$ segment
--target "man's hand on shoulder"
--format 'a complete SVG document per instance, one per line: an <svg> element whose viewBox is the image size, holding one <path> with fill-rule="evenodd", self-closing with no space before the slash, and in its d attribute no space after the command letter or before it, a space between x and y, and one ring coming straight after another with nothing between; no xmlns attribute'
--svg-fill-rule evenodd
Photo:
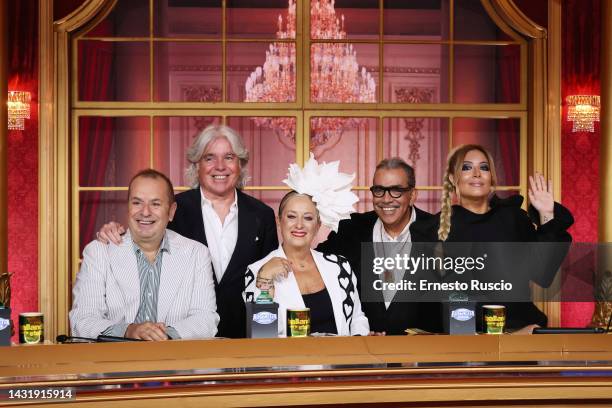
<svg viewBox="0 0 612 408"><path fill-rule="evenodd" d="M129 325L125 333L125 337L129 338L153 341L161 341L168 340L168 336L166 333L166 327L164 323L145 322L138 324L134 323Z"/></svg>
<svg viewBox="0 0 612 408"><path fill-rule="evenodd" d="M112 221L104 225L96 234L96 239L102 243L107 244L110 242L114 243L115 245L119 245L122 241L122 235L126 232L125 228L119 223Z"/></svg>

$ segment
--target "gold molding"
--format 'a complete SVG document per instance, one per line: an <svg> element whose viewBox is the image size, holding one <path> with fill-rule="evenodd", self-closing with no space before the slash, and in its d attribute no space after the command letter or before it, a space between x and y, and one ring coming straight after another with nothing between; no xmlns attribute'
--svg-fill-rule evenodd
<svg viewBox="0 0 612 408"><path fill-rule="evenodd" d="M62 148L55 142L55 88L54 84L55 76L55 62L53 24L53 0L40 0L39 5L39 49L40 55L39 92L39 185L38 199L39 217L38 242L39 249L38 269L39 307L41 311L45 315L44 328L47 338L54 338L58 331L57 323L58 309L58 290L57 273L58 263L57 252L59 245L57 238L58 225L56 215L58 209L57 204L56 178L57 150Z"/></svg>
<svg viewBox="0 0 612 408"><path fill-rule="evenodd" d="M483 4L490 3L495 9L498 15L514 30L524 36L534 39L544 39L547 35L547 30L534 22L525 15L512 0L481 0Z"/></svg>
<svg viewBox="0 0 612 408"><path fill-rule="evenodd" d="M58 32L72 32L82 27L90 21L95 16L103 10L107 13L113 8L118 0L87 0L69 15L61 19L54 22L55 30Z"/></svg>
<svg viewBox="0 0 612 408"><path fill-rule="evenodd" d="M555 194L555 199L560 202L561 198L561 140L562 118L561 87L562 45L561 41L562 35L562 0L548 0L548 66L547 70L548 98L547 102L548 106L547 116L548 132L548 145L549 151L548 160L549 176L553 181L553 187Z"/></svg>
<svg viewBox="0 0 612 408"><path fill-rule="evenodd" d="M546 138L538 150L546 153L544 165L545 174L553 181L553 189L556 201L561 202L561 145L562 141L561 134L562 117L561 96L561 60L562 46L561 42L562 34L562 5L561 0L548 0L547 73L547 85ZM548 302L538 305L548 317L549 326L559 327L561 323L561 302ZM540 298L549 298L554 295L550 290L538 289L544 291L545 295L535 295ZM551 286L557 287L558 282L554 282ZM558 275L556 279L562 279Z"/></svg>
<svg viewBox="0 0 612 408"><path fill-rule="evenodd" d="M69 32L59 32L54 36L57 46L55 82L56 102L56 115L55 138L56 148L54 157L56 161L54 174L56 182L55 189L56 199L55 199L57 223L55 236L58 244L56 248L57 264L54 272L57 280L57 289L56 308L57 312L56 323L57 334L64 334L69 332L68 315L70 300L69 288L71 287L69 268L70 262L70 197L70 107L69 103L70 99L69 91L70 65Z"/></svg>

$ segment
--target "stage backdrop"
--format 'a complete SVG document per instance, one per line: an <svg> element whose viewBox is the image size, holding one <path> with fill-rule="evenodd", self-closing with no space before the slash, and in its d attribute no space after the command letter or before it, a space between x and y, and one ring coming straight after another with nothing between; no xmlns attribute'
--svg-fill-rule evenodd
<svg viewBox="0 0 612 408"><path fill-rule="evenodd" d="M11 24L9 36L10 52L9 89L26 90L32 92L33 99L31 119L26 121L26 131L9 131L8 147L9 151L8 170L9 174L9 269L14 275L12 280L14 317L21 311L35 311L38 307L38 230L38 166L38 67L37 63L38 51L38 0L9 1L9 20ZM570 132L569 125L564 123L562 163L563 177L563 201L572 211L577 219L572 231L575 242L596 242L598 223L597 205L599 194L599 126L594 134L575 134ZM599 42L600 32L599 9L600 1L567 0L563 2L564 9L563 22L563 96L582 92L599 94ZM589 304L565 304L562 309L562 322L566 325L581 325L588 322L593 306ZM542 3L521 0L516 2L526 14L539 23L545 25L545 8ZM81 4L84 0L55 0L56 19L64 16Z"/></svg>

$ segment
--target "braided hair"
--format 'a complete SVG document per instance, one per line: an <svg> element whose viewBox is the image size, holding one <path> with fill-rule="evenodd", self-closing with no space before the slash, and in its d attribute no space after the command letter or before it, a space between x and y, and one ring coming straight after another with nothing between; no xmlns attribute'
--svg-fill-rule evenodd
<svg viewBox="0 0 612 408"><path fill-rule="evenodd" d="M460 176L463 163L466 155L473 150L477 150L483 153L489 163L491 174L491 182L494 187L497 183L497 178L493 158L489 151L480 145L474 144L459 145L449 153L446 169L443 178L443 186L441 203L440 222L438 232L438 239L445 242L450 233L451 227L452 205L452 193L458 194L456 183ZM454 184L452 180L451 175L455 182Z"/></svg>

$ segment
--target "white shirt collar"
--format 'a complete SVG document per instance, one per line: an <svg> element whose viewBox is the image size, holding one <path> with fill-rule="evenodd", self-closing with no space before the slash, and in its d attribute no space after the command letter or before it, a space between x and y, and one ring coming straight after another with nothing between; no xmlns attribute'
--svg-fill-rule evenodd
<svg viewBox="0 0 612 408"><path fill-rule="evenodd" d="M409 221L400 234L396 238L392 238L387 232L381 219L377 217L377 219L374 229L375 236L373 241L378 243L381 239L386 242L396 242L411 241L410 229L410 225L416 220L416 212L413 206L411 209L411 216Z"/></svg>
<svg viewBox="0 0 612 408"><path fill-rule="evenodd" d="M207 198L204 194L202 187L200 185L201 201L201 206L203 207L206 205L213 207L213 205L212 201ZM230 207L230 211L236 208L237 208L237 192L235 188L234 191L234 200L231 206Z"/></svg>

